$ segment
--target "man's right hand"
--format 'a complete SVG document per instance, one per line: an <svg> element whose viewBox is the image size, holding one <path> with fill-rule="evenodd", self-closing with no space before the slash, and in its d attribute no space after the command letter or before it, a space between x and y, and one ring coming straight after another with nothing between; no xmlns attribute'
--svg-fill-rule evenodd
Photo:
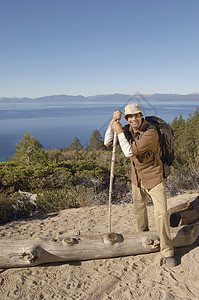
<svg viewBox="0 0 199 300"><path fill-rule="evenodd" d="M122 112L118 111L115 111L113 115L113 117L110 123L110 126L113 127L111 128L117 132L117 134L118 134L122 132L123 132L121 123L118 121L122 119L121 118Z"/></svg>
<svg viewBox="0 0 199 300"><path fill-rule="evenodd" d="M119 120L121 120L122 112L120 111L116 111L113 113L113 117L111 122L114 121L112 122Z"/></svg>

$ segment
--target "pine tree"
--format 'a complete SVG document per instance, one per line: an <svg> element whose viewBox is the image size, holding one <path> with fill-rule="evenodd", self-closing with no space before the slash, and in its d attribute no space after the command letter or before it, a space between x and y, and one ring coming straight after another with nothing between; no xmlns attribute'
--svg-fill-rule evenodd
<svg viewBox="0 0 199 300"><path fill-rule="evenodd" d="M186 121L182 118L181 114L178 121L176 116L174 120L172 123L172 127L175 133L175 156L176 162L182 166L183 165L187 167L188 167L198 162L199 162L199 111L198 106L194 114L195 115L189 114L189 115Z"/></svg>
<svg viewBox="0 0 199 300"><path fill-rule="evenodd" d="M193 119L194 135L194 139L195 147L194 156L197 162L198 161L199 163L199 107L197 107L194 114Z"/></svg>
<svg viewBox="0 0 199 300"><path fill-rule="evenodd" d="M186 160L185 143L186 138L185 135L185 131L186 123L184 119L183 120L182 115L180 115L179 120L176 116L174 119L171 125L174 131L175 137L175 158L176 162L183 164Z"/></svg>
<svg viewBox="0 0 199 300"><path fill-rule="evenodd" d="M185 148L186 150L189 154L189 159L192 161L194 161L197 154L198 148L198 126L199 118L198 107L193 116L190 114L186 122L186 126L185 131L186 137Z"/></svg>
<svg viewBox="0 0 199 300"><path fill-rule="evenodd" d="M39 163L44 164L46 161L45 154L42 146L38 140L33 137L32 137L30 132L26 132L28 133L23 134L22 138L23 139L19 141L19 143L15 145L16 153L12 156L11 160L17 163L17 164L28 165L34 165Z"/></svg>
<svg viewBox="0 0 199 300"><path fill-rule="evenodd" d="M60 149L54 148L56 149L47 150L45 151L47 159L53 163L55 164L58 163L59 159L59 157L60 157L62 153Z"/></svg>
<svg viewBox="0 0 199 300"><path fill-rule="evenodd" d="M193 119L194 129L194 135L195 139L197 145L199 141L199 107L197 107L194 113Z"/></svg>
<svg viewBox="0 0 199 300"><path fill-rule="evenodd" d="M83 147L78 138L76 136L74 140L70 145L69 150L74 150L78 151L82 149Z"/></svg>
<svg viewBox="0 0 199 300"><path fill-rule="evenodd" d="M89 144L87 148L87 149L93 151L91 150L95 150L104 149L105 148L102 137L100 133L96 128L92 133L91 138L89 140Z"/></svg>

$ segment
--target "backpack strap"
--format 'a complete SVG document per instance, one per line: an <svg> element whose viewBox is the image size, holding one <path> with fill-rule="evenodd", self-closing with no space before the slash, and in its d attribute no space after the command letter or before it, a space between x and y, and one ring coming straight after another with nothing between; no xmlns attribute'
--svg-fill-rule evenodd
<svg viewBox="0 0 199 300"><path fill-rule="evenodd" d="M128 142L130 143L134 140L132 135L130 131L130 125L128 124L123 127L123 131Z"/></svg>
<svg viewBox="0 0 199 300"><path fill-rule="evenodd" d="M155 125L154 125L150 123L149 122L146 126L144 131L146 131L150 129L156 129L154 130L158 131Z"/></svg>

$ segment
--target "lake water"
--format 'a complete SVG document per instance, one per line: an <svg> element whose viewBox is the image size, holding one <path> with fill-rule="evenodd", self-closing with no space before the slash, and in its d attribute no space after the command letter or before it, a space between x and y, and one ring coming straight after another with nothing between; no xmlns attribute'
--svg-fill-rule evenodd
<svg viewBox="0 0 199 300"><path fill-rule="evenodd" d="M27 100L18 100L0 101L0 161L5 161L7 156L9 158L15 153L15 149L14 145L18 143L24 133L28 132L42 144L45 149L59 148L64 146L68 147L77 135L83 147L87 145L94 129L98 129L103 137L106 129L110 121L113 111L118 110L122 110L126 103L127 97L122 101L119 99L108 101L97 99L98 100L84 98L80 101L66 101L59 98L59 101ZM193 114L197 107L198 102L176 101L144 101L140 104L143 108L144 115L156 115L171 123L176 115L178 118L180 114L186 119L190 113ZM124 117L122 123L125 124ZM132 100L130 103L137 102Z"/></svg>

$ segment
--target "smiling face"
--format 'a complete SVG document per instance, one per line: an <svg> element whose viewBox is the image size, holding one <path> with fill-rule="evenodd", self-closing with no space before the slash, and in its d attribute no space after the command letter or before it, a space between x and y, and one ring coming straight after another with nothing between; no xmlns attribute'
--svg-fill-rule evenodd
<svg viewBox="0 0 199 300"><path fill-rule="evenodd" d="M134 129L139 129L140 125L141 127L142 121L142 113L137 113L135 114L130 114L126 116L126 119L131 127Z"/></svg>

